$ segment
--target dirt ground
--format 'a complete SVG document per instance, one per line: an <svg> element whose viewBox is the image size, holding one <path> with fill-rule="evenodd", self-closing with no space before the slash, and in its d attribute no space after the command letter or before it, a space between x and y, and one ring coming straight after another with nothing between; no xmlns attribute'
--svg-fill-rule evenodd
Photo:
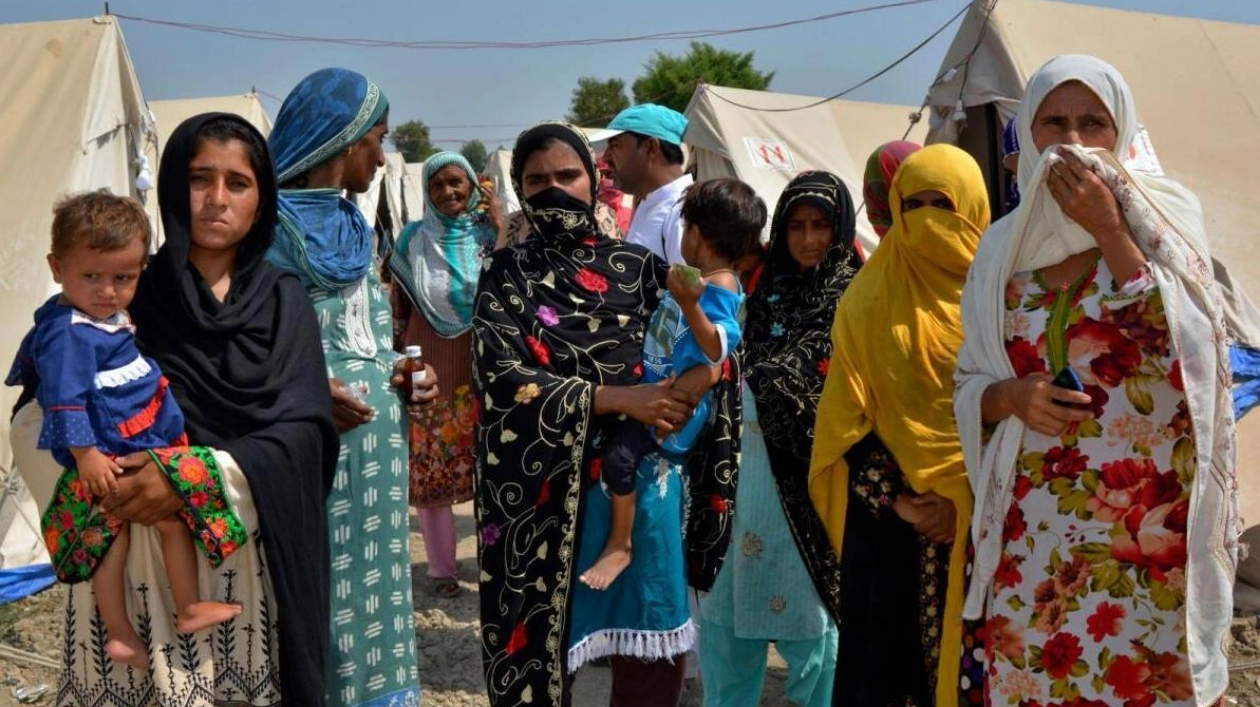
<svg viewBox="0 0 1260 707"><path fill-rule="evenodd" d="M412 533L412 553L415 590L416 633L420 674L423 688L422 707L488 707L481 672L477 627L475 544L471 504L456 507L460 583L464 591L455 599L441 599L430 596L423 542L418 534ZM60 612L65 597L63 589L55 587L39 595L0 608L0 653L7 653L5 646L55 661L61 638ZM1260 634L1254 617L1235 620L1233 631L1235 642L1230 664L1241 669L1231 673L1230 705L1260 707ZM14 696L14 689L47 684L48 695L32 704L52 705L51 695L56 685L56 670L0 656L0 707L20 704ZM587 667L577 677L574 699L575 707L598 707L608 703L609 676L607 668ZM782 661L773 653L761 703L762 707L790 707L783 695L785 673ZM702 686L690 680L683 707L699 707L703 703Z"/></svg>
<svg viewBox="0 0 1260 707"><path fill-rule="evenodd" d="M455 507L458 536L459 580L464 592L454 599L436 598L430 595L423 541L413 521L412 550L417 649L422 688L422 707L488 707L481 670L480 646L477 639L476 552L471 503ZM5 646L55 661L61 640L61 613L66 593L58 586L36 596L0 608L0 654ZM19 704L12 692L17 688L47 684L48 696L31 704L52 705L51 695L56 686L56 670L0 656L0 707ZM594 707L607 704L610 679L608 668L585 667L577 677L573 704L578 707ZM791 704L782 697L785 672L782 661L772 654L762 705L769 707L787 707ZM684 701L685 707L699 707L703 701L699 685L690 685Z"/></svg>

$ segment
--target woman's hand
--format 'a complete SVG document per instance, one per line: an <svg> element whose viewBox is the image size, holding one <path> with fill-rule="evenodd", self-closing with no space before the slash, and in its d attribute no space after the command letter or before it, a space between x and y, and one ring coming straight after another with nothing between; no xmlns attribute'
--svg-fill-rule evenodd
<svg viewBox="0 0 1260 707"><path fill-rule="evenodd" d="M983 404L985 408L983 416L986 422L994 423L1013 414L1034 431L1051 436L1061 436L1072 423L1093 419L1092 411L1057 405L1055 401L1072 405L1088 405L1092 401L1089 395L1053 385L1051 376L1046 373L1036 373L1017 379L1010 379L993 384L985 391Z"/></svg>
<svg viewBox="0 0 1260 707"><path fill-rule="evenodd" d="M487 205L486 212L490 223L501 239L506 234L506 216L503 209L502 201L495 190L482 184L478 184L477 187L480 192L480 197Z"/></svg>
<svg viewBox="0 0 1260 707"><path fill-rule="evenodd" d="M892 505L892 509L901 520L913 526L916 526L928 518L930 509L913 503L914 495L907 493L903 493L896 498Z"/></svg>
<svg viewBox="0 0 1260 707"><path fill-rule="evenodd" d="M405 399L406 404L422 404L431 402L440 395L437 376L433 367L425 363L425 374L422 381L416 382L411 380L410 373L405 370L405 358L395 363L393 376L391 378L391 385L399 390L406 397L408 387L411 391L409 399Z"/></svg>
<svg viewBox="0 0 1260 707"><path fill-rule="evenodd" d="M1047 183L1053 197L1066 215L1092 235L1102 245L1110 239L1118 237L1130 238L1128 227L1115 197L1108 186L1072 152L1065 151L1060 153L1062 160L1050 167Z"/></svg>
<svg viewBox="0 0 1260 707"><path fill-rule="evenodd" d="M362 402L352 393L347 385L339 379L334 378L329 380L331 393L334 421L339 433L344 433L373 420L375 413L374 409Z"/></svg>
<svg viewBox="0 0 1260 707"><path fill-rule="evenodd" d="M123 469L123 473L116 478L117 490L102 500L103 509L123 521L150 526L175 514L184 507L184 503L147 452L138 452L116 460L117 464Z"/></svg>
<svg viewBox="0 0 1260 707"><path fill-rule="evenodd" d="M671 378L654 384L642 384L630 386L601 386L597 391L597 401L596 412L606 411L625 414L648 426L655 427L661 435L670 434L689 419L699 398L693 393L671 387L675 378ZM599 402L601 397L608 401L606 405Z"/></svg>
<svg viewBox="0 0 1260 707"><path fill-rule="evenodd" d="M909 498L908 503L915 508L924 511L919 521L913 523L914 529L934 542L947 544L954 542L956 531L956 512L953 502L949 499L929 491L927 493Z"/></svg>

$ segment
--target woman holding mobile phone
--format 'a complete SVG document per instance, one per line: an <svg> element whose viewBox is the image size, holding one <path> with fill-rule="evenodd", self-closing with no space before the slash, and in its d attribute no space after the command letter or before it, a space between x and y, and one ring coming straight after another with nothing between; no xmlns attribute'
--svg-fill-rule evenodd
<svg viewBox="0 0 1260 707"><path fill-rule="evenodd" d="M1230 624L1238 529L1233 422L1226 339L1220 294L1214 283L1203 218L1194 194L1163 176L1144 173L1127 161L1138 124L1132 94L1116 69L1092 56L1060 56L1032 76L1016 121L1022 203L986 233L963 296L965 341L958 359L956 413L976 501L975 566L964 616L987 619L986 699L1039 702L1070 695L1090 704L1207 705L1219 703L1229 682L1223 640Z"/></svg>

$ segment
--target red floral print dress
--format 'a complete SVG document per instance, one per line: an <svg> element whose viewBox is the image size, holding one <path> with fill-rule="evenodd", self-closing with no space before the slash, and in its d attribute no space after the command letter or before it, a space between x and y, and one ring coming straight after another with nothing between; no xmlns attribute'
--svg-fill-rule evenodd
<svg viewBox="0 0 1260 707"><path fill-rule="evenodd" d="M1057 373L1055 358L1070 364L1091 397L1095 419L1071 427L1059 438L1026 431L1003 537L1004 549L987 607L987 688L990 704L1035 707L1105 704L1126 707L1194 704L1185 633L1187 519L1194 471L1195 441L1159 291L1146 267L1119 288L1103 259L1077 283L1057 289L1046 288L1039 272L1015 275L1007 287L1005 345L1018 377L1037 372Z"/></svg>

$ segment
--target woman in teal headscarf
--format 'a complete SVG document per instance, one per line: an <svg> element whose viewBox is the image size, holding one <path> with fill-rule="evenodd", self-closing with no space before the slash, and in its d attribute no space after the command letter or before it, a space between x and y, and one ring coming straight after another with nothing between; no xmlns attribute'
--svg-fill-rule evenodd
<svg viewBox="0 0 1260 707"><path fill-rule="evenodd" d="M473 499L473 443L472 346L471 329L474 300L483 259L493 250L504 225L502 210L494 191L479 185L473 167L459 153L444 151L431 156L423 165L424 219L406 225L388 262L394 283L391 293L396 347L421 345L425 360L444 372L445 391L433 404L408 409L411 504L417 507L423 531L431 594L451 599L461 591L456 578L456 539L452 505Z"/></svg>
<svg viewBox="0 0 1260 707"><path fill-rule="evenodd" d="M278 228L267 261L298 275L312 298L321 328L341 445L333 488L326 501L331 545L331 635L327 672L328 706L418 705L420 688L417 676L408 537L406 445L401 401L390 385L394 362L390 308L374 266L373 232L356 205L342 197L343 190L357 194L368 190L376 170L383 165L388 102L377 86L358 73L336 68L320 70L302 80L284 101L269 139L280 187Z"/></svg>

